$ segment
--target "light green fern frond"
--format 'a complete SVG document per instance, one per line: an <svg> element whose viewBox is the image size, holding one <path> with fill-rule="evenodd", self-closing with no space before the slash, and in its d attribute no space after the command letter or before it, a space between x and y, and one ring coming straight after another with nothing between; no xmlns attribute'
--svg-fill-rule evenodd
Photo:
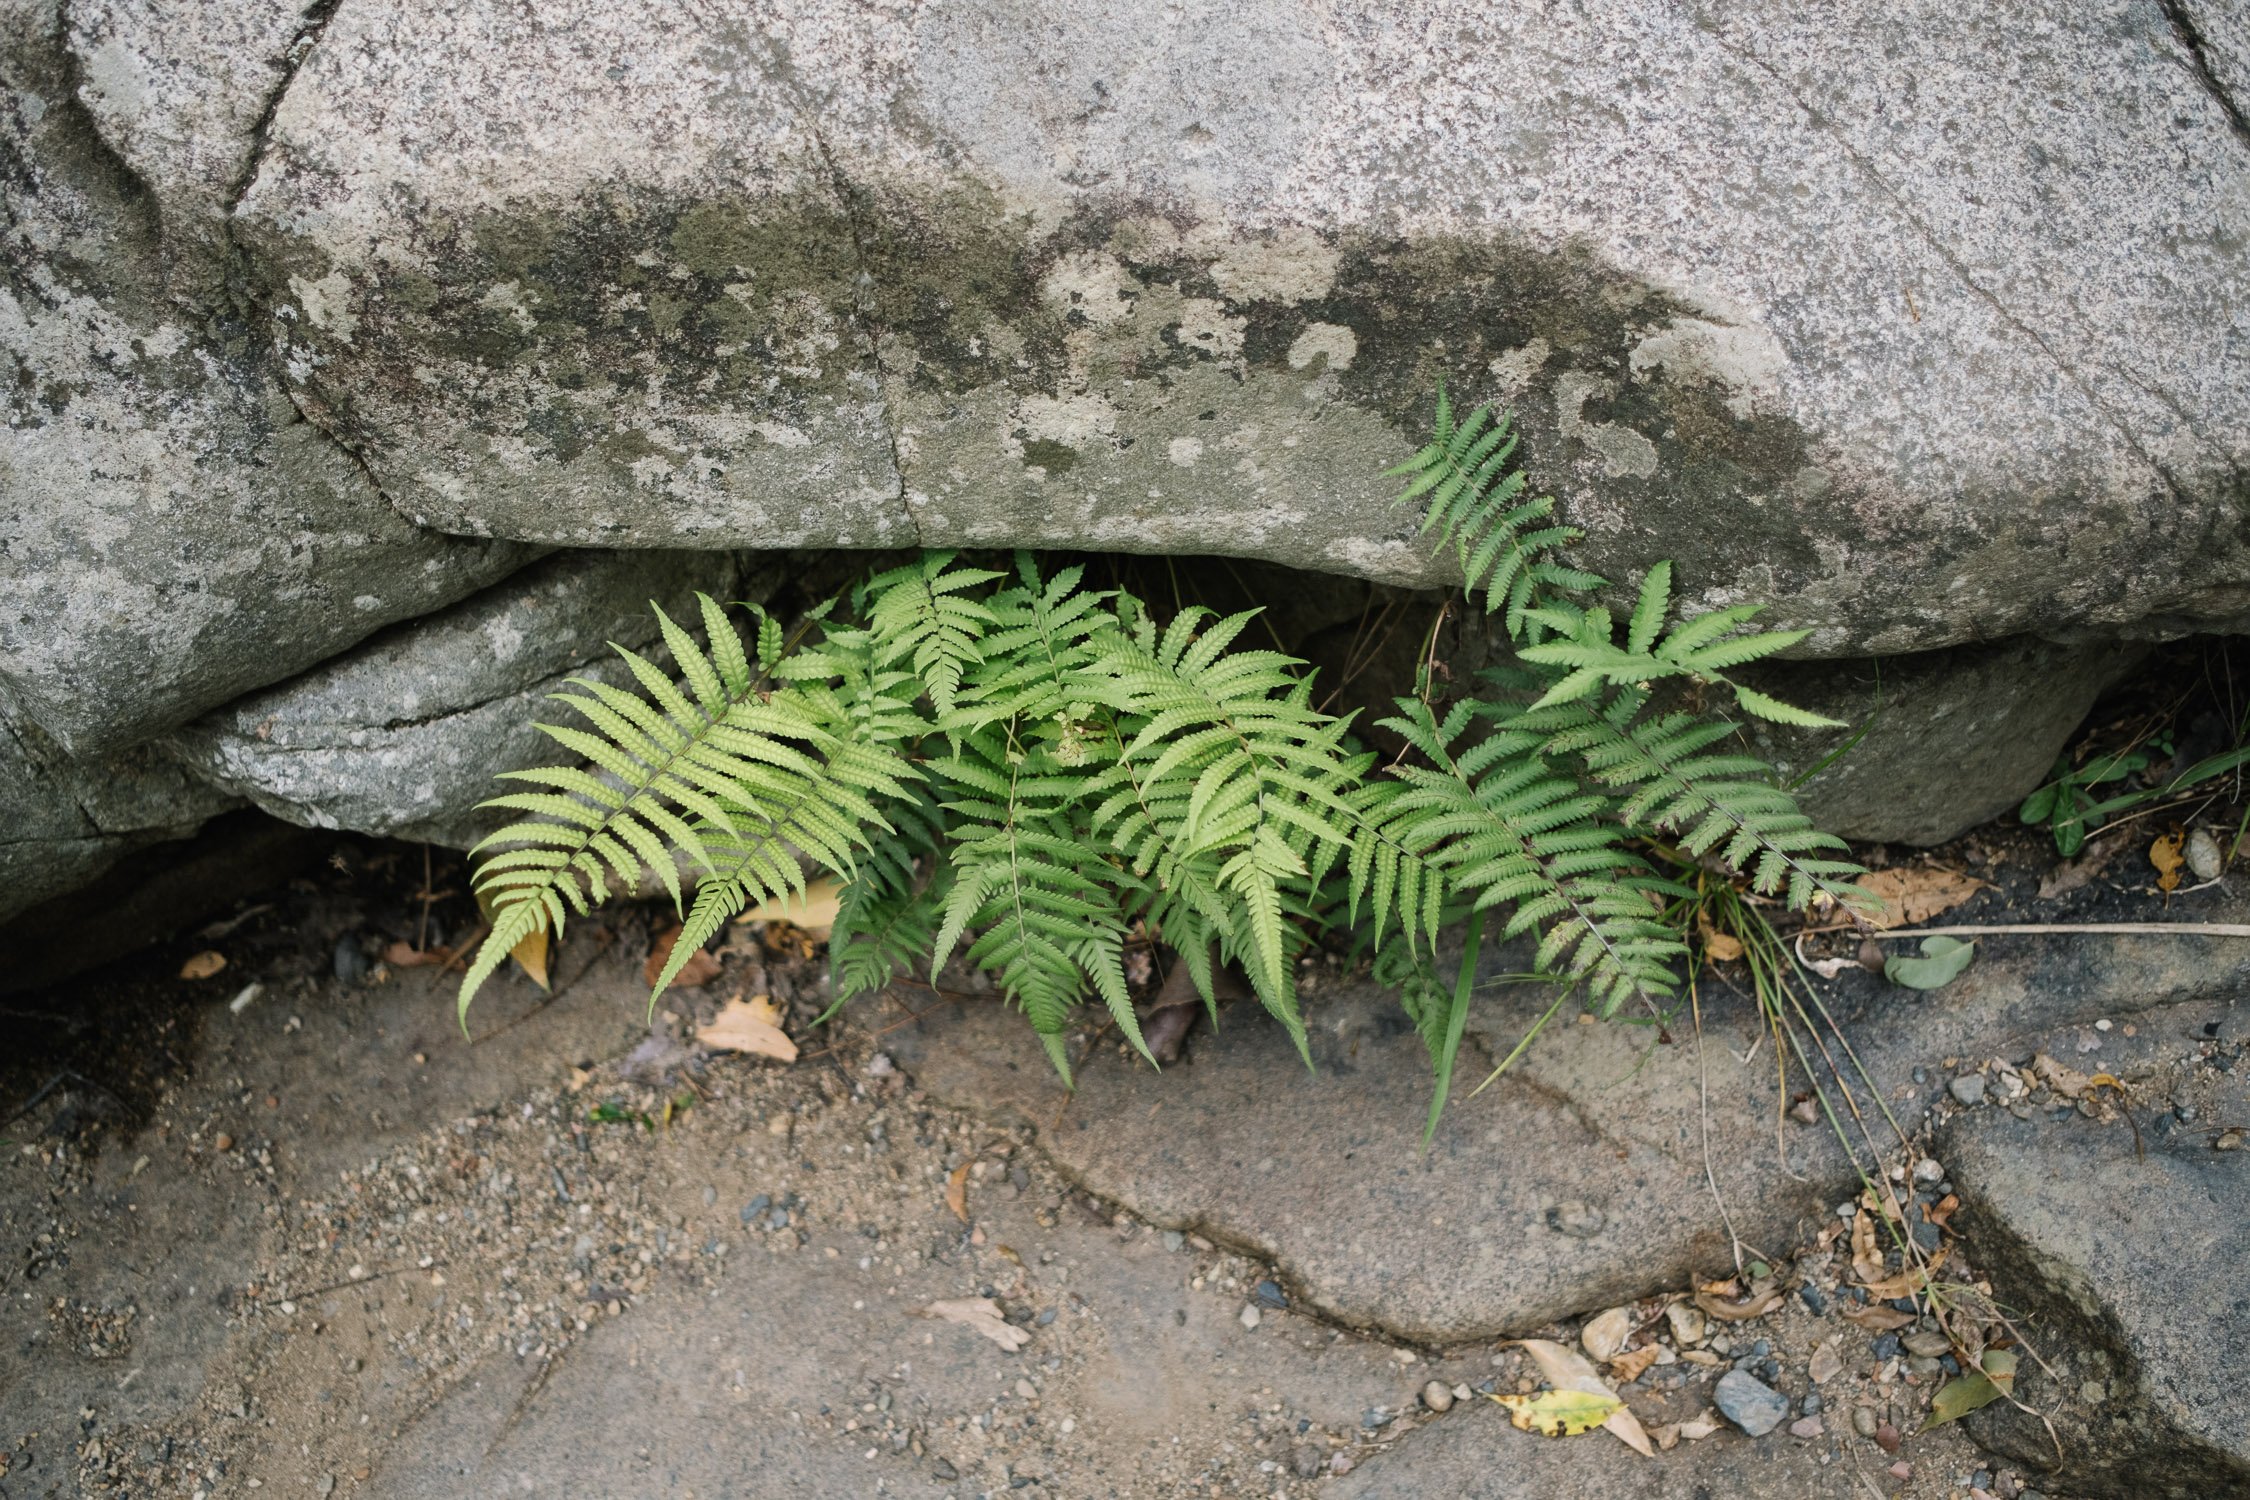
<svg viewBox="0 0 2250 1500"><path fill-rule="evenodd" d="M1598 710L1589 699L1520 711L1488 710L1497 727L1495 739L1509 748L1577 756L1591 779L1620 798L1616 816L1628 826L1673 835L1687 853L1699 856L1715 850L1728 864L1750 873L1755 890L1783 893L1791 908L1803 908L1819 894L1853 907L1864 899L1852 880L1865 869L1843 856L1844 842L1817 829L1763 761L1747 754L1713 750L1735 732L1729 722L1678 711L1644 718L1648 694L1628 688Z"/></svg>
<svg viewBox="0 0 2250 1500"><path fill-rule="evenodd" d="M1600 577L1566 565L1554 554L1583 535L1577 528L1553 522L1553 497L1524 498L1525 476L1511 465L1518 444L1508 414L1481 406L1457 424L1445 391L1439 390L1432 442L1387 474L1409 480L1397 503L1423 502L1423 532L1436 531L1442 544L1452 547L1460 559L1466 592L1484 595L1488 614L1505 610L1505 625L1512 637L1524 638L1529 611L1552 590L1587 591L1603 587Z"/></svg>
<svg viewBox="0 0 2250 1500"><path fill-rule="evenodd" d="M1459 704L1443 723L1419 700L1399 700L1399 715L1383 721L1432 763L1398 769L1404 787L1380 807L1384 831L1436 871L1477 910L1510 908L1503 939L1539 931L1535 968L1583 978L1607 1014L1632 995L1665 996L1677 989L1672 964L1686 953L1679 936L1661 922L1653 897L1681 894L1625 845L1626 830L1605 818L1608 800L1553 769L1543 758L1491 739L1463 744L1477 705Z"/></svg>
<svg viewBox="0 0 2250 1500"><path fill-rule="evenodd" d="M1650 569L1621 643L1616 638L1616 626L1608 610L1554 602L1527 610L1527 619L1553 633L1554 639L1520 645L1517 653L1524 661L1562 670L1535 707L1585 699L1605 688L1645 689L1654 682L1675 678L1727 684L1744 711L1768 720L1809 727L1842 727L1840 723L1731 682L1726 672L1797 645L1811 632L1803 630L1739 633L1762 607L1736 606L1688 618L1658 638L1670 601L1670 564Z"/></svg>
<svg viewBox="0 0 2250 1500"><path fill-rule="evenodd" d="M864 585L868 625L875 648L875 664L881 668L906 659L925 685L932 702L941 714L952 709L964 671L982 655L979 643L994 617L986 606L966 594L1004 575L990 570L952 566L956 553L932 550L913 563L878 574Z"/></svg>

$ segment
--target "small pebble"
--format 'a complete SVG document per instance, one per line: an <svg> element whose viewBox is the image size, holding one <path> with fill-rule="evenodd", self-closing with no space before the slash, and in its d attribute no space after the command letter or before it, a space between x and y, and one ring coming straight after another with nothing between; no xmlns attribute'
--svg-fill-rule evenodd
<svg viewBox="0 0 2250 1500"><path fill-rule="evenodd" d="M1863 1437L1873 1439L1876 1435L1879 1424L1878 1415L1872 1407L1861 1406L1854 1409L1851 1419L1854 1431Z"/></svg>
<svg viewBox="0 0 2250 1500"><path fill-rule="evenodd" d="M1164 1248L1169 1252L1177 1252L1183 1249L1186 1237L1183 1232L1175 1230L1167 1230L1162 1232L1161 1238Z"/></svg>
<svg viewBox="0 0 2250 1500"><path fill-rule="evenodd" d="M1824 1316L1829 1308L1828 1298L1816 1287L1808 1283L1799 1288L1799 1298L1814 1316Z"/></svg>
<svg viewBox="0 0 2250 1500"><path fill-rule="evenodd" d="M1810 1415L1791 1423L1790 1430L1792 1436L1802 1439L1818 1438L1824 1434L1824 1424L1822 1418L1817 1415Z"/></svg>
<svg viewBox="0 0 2250 1500"><path fill-rule="evenodd" d="M1239 1316L1239 1323L1246 1329L1257 1329L1262 1321L1262 1314L1255 1302L1243 1306Z"/></svg>
<svg viewBox="0 0 2250 1500"><path fill-rule="evenodd" d="M1942 1165L1934 1159L1925 1157L1917 1161L1913 1169L1913 1177L1916 1182L1927 1184L1933 1184L1942 1180L1946 1174Z"/></svg>
<svg viewBox="0 0 2250 1500"><path fill-rule="evenodd" d="M1264 1307L1277 1310L1287 1308L1289 1304L1288 1298L1278 1283L1270 1279L1262 1279L1253 1287L1253 1297Z"/></svg>
<svg viewBox="0 0 2250 1500"><path fill-rule="evenodd" d="M707 1184L702 1193L702 1202L707 1208L715 1205L718 1195L716 1187Z"/></svg>
<svg viewBox="0 0 2250 1500"><path fill-rule="evenodd" d="M1949 1084L1950 1093L1957 1102L1965 1106L1974 1106L1982 1102L1986 1093L1986 1081L1982 1073L1958 1075Z"/></svg>
<svg viewBox="0 0 2250 1500"><path fill-rule="evenodd" d="M1434 1412L1442 1413L1448 1411L1455 1402L1454 1392L1443 1382L1433 1379L1425 1384L1421 1392L1421 1398L1425 1406Z"/></svg>
<svg viewBox="0 0 2250 1500"><path fill-rule="evenodd" d="M332 972L339 981L349 984L361 982L371 971L372 965L362 949L355 934L348 934L338 939L332 952ZM332 1475L327 1482L333 1487Z"/></svg>
<svg viewBox="0 0 2250 1500"><path fill-rule="evenodd" d="M214 1137L213 1144L215 1150L222 1153L231 1151L235 1143L232 1135L221 1131Z"/></svg>
<svg viewBox="0 0 2250 1500"><path fill-rule="evenodd" d="M2235 1151L2241 1149L2244 1138L2241 1132L2230 1130L2221 1134L2214 1143L2216 1151Z"/></svg>
<svg viewBox="0 0 2250 1500"><path fill-rule="evenodd" d="M1769 1386L1741 1370L1730 1370L1719 1378L1713 1389L1713 1399L1722 1415L1752 1437L1763 1437L1775 1430L1788 1415L1788 1400Z"/></svg>
<svg viewBox="0 0 2250 1500"><path fill-rule="evenodd" d="M1297 1478L1310 1480L1318 1477L1326 1466L1326 1455L1322 1450L1311 1445L1299 1445L1293 1451L1291 1457L1291 1467Z"/></svg>

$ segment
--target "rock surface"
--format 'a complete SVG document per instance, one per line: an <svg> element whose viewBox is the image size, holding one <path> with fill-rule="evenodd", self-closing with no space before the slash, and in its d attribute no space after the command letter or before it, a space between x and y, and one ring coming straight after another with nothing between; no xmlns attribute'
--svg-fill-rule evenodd
<svg viewBox="0 0 2250 1500"><path fill-rule="evenodd" d="M1706 1178L1704 1088L1708 1082L1709 1168L1739 1236L1753 1249L1780 1244L1853 1192L1857 1178L1825 1125L1781 1124L1788 1161L1778 1159L1771 1040L1751 1010L1731 997L1706 997L1701 1068L1691 1033L1657 1045L1642 1027L1551 1025L1498 1085L1472 1098L1468 1092L1540 1016L1547 994L1496 984L1471 1018L1457 1089L1426 1155L1419 1140L1431 1082L1425 1049L1386 991L1340 982L1314 986L1308 1018L1315 1069L1308 1077L1281 1028L1243 1006L1162 1074L1107 1053L1081 1066L1067 1095L1022 1018L995 1006L943 1006L883 1043L933 1096L959 1107L1034 1126L1042 1149L1073 1179L1157 1222L1243 1248L1283 1267L1293 1296L1343 1322L1430 1343L1524 1334L1558 1318L1662 1291L1731 1266L1728 1226ZM1985 939L1981 958L1954 984L1920 997L1851 972L1822 995L1898 1119L1909 1119L1945 1089L1932 1057L1984 1057L2024 1037L2225 994L2250 974L2250 955L2211 938ZM1490 977L1521 967L1521 953L1491 959Z"/></svg>
<svg viewBox="0 0 2250 1500"><path fill-rule="evenodd" d="M468 847L498 824L476 804L502 790L492 780L498 772L568 758L535 724L581 722L567 708L545 702L574 676L627 685L630 675L608 646L613 643L643 652L661 644L652 601L684 624L697 622L696 590L725 601L763 594L765 585L746 586L745 562L732 553L572 552L547 560L450 609L386 633L302 676L240 700L173 735L167 745L183 764L216 785L291 821Z"/></svg>
<svg viewBox="0 0 2250 1500"><path fill-rule="evenodd" d="M1819 654L1895 664L1889 717L1810 796L1845 831L1913 843L1940 836L2020 795L2126 639L2250 622L2250 543L2241 524L2250 394L2230 332L2245 296L2250 164L2242 19L2219 6L2114 0L2065 28L1992 2L1923 13L1856 4L1814 26L1786 8L1611 1L1499 23L1475 6L1257 3L1178 17L1108 0L889 8L794 0L749 20L685 18L658 2L344 7L303 0L1 0L0 133L8 159L0 334L13 373L0 467L0 690L7 712L95 777L106 756L178 732L204 771L268 805L384 830L458 828L468 763L397 727L388 697L467 703L445 631L324 678L287 754L227 738L281 683L527 567L546 549L1022 544L1266 558L1335 575L1438 584L1452 564L1415 536L1380 474L1424 429L1434 387L1519 408L1529 471L1588 533L1583 561L1622 580L1672 556L1691 605L1762 599ZM51 795L8 857L52 889L127 847ZM203 815L187 798L142 825L177 832ZM1813 693L1864 704L1849 681Z"/></svg>
<svg viewBox="0 0 2250 1500"><path fill-rule="evenodd" d="M2091 1064L2061 1037L2049 1043L2070 1065L2124 1071L2139 1127L2083 1119L2064 1098L2018 1117L1991 1106L1961 1113L1943 1134L1943 1150L1964 1195L1963 1224L1978 1246L1981 1267L2014 1290L2052 1375L2035 1360L2022 1361L2020 1395L2052 1420L2063 1441L2067 1492L2126 1500L2182 1500L2250 1489L2250 1413L2240 1396L2250 1381L2250 1355L2231 1333L2250 1312L2250 1265L2244 1254L2250 1214L2250 1161L2218 1146L2226 1127L2250 1119L2238 1026L2221 1006L2207 1006L2163 1033L2159 1047ZM2039 1418L2001 1406L1972 1417L1980 1439L2036 1468L2056 1466L2055 1443Z"/></svg>
<svg viewBox="0 0 2250 1500"><path fill-rule="evenodd" d="M235 798L204 783L161 754L140 748L83 763L66 755L32 725L11 718L0 701L0 922L89 882L136 849L155 841L187 837L207 818L235 804Z"/></svg>
<svg viewBox="0 0 2250 1500"><path fill-rule="evenodd" d="M1388 508L1379 469L1405 451L1436 383L1522 405L1532 469L1589 532L1588 561L1619 576L1669 554L1704 598L1768 597L1827 654L1910 650L2034 629L2164 629L2250 613L2238 470L2250 442L2250 391L2226 331L2244 290L2245 139L2162 8L2120 1L2062 28L1994 3L1912 14L1866 5L1813 21L1788 8L1601 4L1508 27L1474 7L1317 6L1274 0L1176 19L1101 0L1036 10L1004 1L885 11L803 0L753 26L685 24L654 2L547 10L527 25L496 4L341 9L284 92L239 220L298 399L358 452L405 510L445 530L579 545L996 542L1238 553L1401 580L1438 574Z"/></svg>
<svg viewBox="0 0 2250 1500"><path fill-rule="evenodd" d="M11 0L3 18L12 41L0 60L0 150L23 165L5 184L7 232L0 244L0 348L9 356L8 442L0 448L0 677L18 712L77 756L133 744L244 691L300 670L388 624L445 604L528 561L538 549L441 536L408 523L329 436L301 419L274 364L234 315L181 304L167 290L165 216L93 126L80 97L83 64L64 54L52 6ZM135 85L114 58L100 65L107 101L191 92L177 71L143 59L152 75ZM183 181L212 169L191 151L178 169Z"/></svg>
<svg viewBox="0 0 2250 1500"><path fill-rule="evenodd" d="M2142 653L2123 644L2061 645L2027 638L1859 663L1769 663L1755 674L1757 684L1789 701L1845 723L1844 730L1787 730L1755 721L1749 727L1749 743L1789 781L1811 774L1798 795L1817 826L1847 838L1930 846L2014 808L2042 783L2099 694L2125 676Z"/></svg>

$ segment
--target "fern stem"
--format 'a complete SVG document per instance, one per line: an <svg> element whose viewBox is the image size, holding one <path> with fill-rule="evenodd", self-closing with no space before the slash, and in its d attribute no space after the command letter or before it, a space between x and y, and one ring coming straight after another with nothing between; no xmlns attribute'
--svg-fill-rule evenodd
<svg viewBox="0 0 2250 1500"><path fill-rule="evenodd" d="M1422 1148L1427 1151L1448 1097L1466 1022L1482 940L1484 912L1475 910L1468 918L1464 933L1464 946L1453 989L1441 1053L1437 1060L1435 1092L1422 1136Z"/></svg>

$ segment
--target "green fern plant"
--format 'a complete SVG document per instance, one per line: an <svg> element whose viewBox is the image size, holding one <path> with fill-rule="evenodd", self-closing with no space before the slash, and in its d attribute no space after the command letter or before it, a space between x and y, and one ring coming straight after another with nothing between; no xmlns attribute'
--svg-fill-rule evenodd
<svg viewBox="0 0 2250 1500"><path fill-rule="evenodd" d="M1792 725L1828 722L1741 685L1728 674L1801 640L1802 632L1752 632L1748 605L1674 620L1669 564L1649 570L1621 627L1602 601L1609 584L1565 560L1577 531L1556 521L1552 498L1527 498L1508 421L1484 408L1457 422L1441 391L1432 442L1394 472L1502 631L1508 657L1473 696L1442 704L1428 679L1381 721L1408 749L1379 770L1350 719L1320 711L1302 662L1238 644L1254 617L1187 608L1163 622L1130 593L1086 589L1080 567L1045 575L1029 553L1003 573L938 550L879 573L800 622L792 636L756 605L743 618L701 598L702 640L657 612L675 673L621 650L639 694L584 680L558 697L583 723L542 726L574 763L518 773L492 805L518 815L481 845L476 885L493 923L459 990L460 1013L516 944L648 879L664 886L685 924L655 992L735 914L803 888L809 864L845 883L830 943L838 1006L926 963L932 975L954 959L991 973L1069 1077L1063 1041L1079 1003L1095 998L1145 1054L1122 958L1133 933L1162 937L1215 1006L1214 960L1239 965L1262 1003L1306 1049L1293 974L1307 945L1344 928L1356 932L1428 1041L1438 1076L1433 1127L1459 1051L1488 918L1500 939L1531 938L1535 971L1578 985L1604 1015L1633 1000L1662 1011L1687 948L1663 911L1685 893L1641 852L1650 837L1736 869L1792 906L1859 899L1840 842L1815 830L1766 766L1724 745L1735 726L1698 704L1725 694L1742 713ZM1451 981L1436 966L1446 928L1462 933Z"/></svg>

